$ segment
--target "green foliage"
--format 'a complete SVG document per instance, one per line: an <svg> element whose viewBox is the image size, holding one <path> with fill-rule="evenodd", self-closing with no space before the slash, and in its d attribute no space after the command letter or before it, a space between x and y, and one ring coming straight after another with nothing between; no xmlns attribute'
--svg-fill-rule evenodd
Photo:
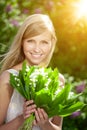
<svg viewBox="0 0 87 130"><path fill-rule="evenodd" d="M22 20L26 17L23 15L21 15L21 12L18 5L18 1L16 0L11 0L13 1L7 0L5 1L1 0L0 3L0 10L1 8L0 13L0 24L1 28L0 35L0 54L2 54L6 52L7 52L7 51L9 47L12 42L13 38L22 22Z"/></svg>
<svg viewBox="0 0 87 130"><path fill-rule="evenodd" d="M10 75L10 83L13 88L17 89L17 90L24 98L28 100L33 99L35 103L37 106L38 107L44 108L44 109L47 113L49 117L52 117L58 115L64 117L68 116L74 112L83 108L84 104L83 102L76 100L77 99L73 96L78 97L80 95L76 94L73 92L71 92L72 86L71 84L67 84L63 87L65 88L60 87L59 73L57 68L53 70L50 68L41 68L37 66L30 66L26 65L26 62L23 62L22 70L19 70L19 73L16 75L12 73ZM31 119L32 117L34 115L31 115ZM30 118L29 121L30 123Z"/></svg>
<svg viewBox="0 0 87 130"><path fill-rule="evenodd" d="M63 130L82 130L83 128L84 125L84 130L87 130L87 118L83 119L83 118L80 117L82 116L80 116L73 118L69 117L65 117L63 123Z"/></svg>
<svg viewBox="0 0 87 130"><path fill-rule="evenodd" d="M86 130L87 128L87 104L82 110L74 113L70 116L64 118L63 125L63 130L82 130L84 125L84 130ZM85 103L86 105L87 103L87 80L83 79L85 80L82 81L79 79L76 80L73 76L70 76L66 74L65 77L66 81L66 85L68 81L69 82L72 83L73 88L73 92L74 91L79 94L80 94L78 98L77 96L79 102L80 101L81 101ZM84 94L81 94L82 93Z"/></svg>

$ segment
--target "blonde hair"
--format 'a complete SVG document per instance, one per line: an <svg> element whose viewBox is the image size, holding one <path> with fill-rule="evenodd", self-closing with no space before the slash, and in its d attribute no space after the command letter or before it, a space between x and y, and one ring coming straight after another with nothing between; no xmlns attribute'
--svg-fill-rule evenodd
<svg viewBox="0 0 87 130"><path fill-rule="evenodd" d="M56 39L57 41L54 28L52 23L48 15L40 14L34 14L32 15L31 15L28 17L27 18L22 25L19 30L16 36L15 37L13 42L9 50L9 51L4 58L1 63L2 63L2 65L1 72L10 68L11 68L21 62L25 59L24 52L23 54L22 42L24 39L32 37L40 34L48 30L49 34L50 33L52 37L52 49L45 63L41 63L45 66L47 66L49 63L53 53L55 47Z"/></svg>

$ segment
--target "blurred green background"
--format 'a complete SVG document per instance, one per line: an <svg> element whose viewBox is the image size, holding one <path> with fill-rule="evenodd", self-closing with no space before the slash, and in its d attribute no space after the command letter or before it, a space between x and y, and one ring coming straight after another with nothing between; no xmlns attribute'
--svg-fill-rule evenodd
<svg viewBox="0 0 87 130"><path fill-rule="evenodd" d="M52 20L55 28L56 29L56 33L58 40L54 55L51 61L50 65L54 68L54 67L58 67L59 71L63 74L65 75L66 82L68 81L73 83L74 84L74 88L77 93L84 92L84 93L83 97L82 95L79 100L81 100L87 103L87 53L87 10L85 6L82 5L87 5L87 1L87 0L0 0L0 55L1 55L8 51L9 46L10 46L15 35L18 29L23 22L24 19L28 16L32 14L37 13L48 14ZM87 124L86 126L87 118L87 108L85 108L80 112L74 113L74 114L66 118L64 118L63 126L63 130L82 130L84 126L84 130L87 130ZM82 2L86 2L85 4L81 3ZM2 59L1 57L0 60Z"/></svg>

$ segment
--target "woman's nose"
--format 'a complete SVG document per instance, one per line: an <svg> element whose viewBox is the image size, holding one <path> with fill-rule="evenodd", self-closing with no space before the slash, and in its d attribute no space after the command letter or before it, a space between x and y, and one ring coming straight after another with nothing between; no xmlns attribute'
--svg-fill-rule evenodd
<svg viewBox="0 0 87 130"><path fill-rule="evenodd" d="M34 49L35 52L39 52L40 50L40 44L38 43L36 43Z"/></svg>

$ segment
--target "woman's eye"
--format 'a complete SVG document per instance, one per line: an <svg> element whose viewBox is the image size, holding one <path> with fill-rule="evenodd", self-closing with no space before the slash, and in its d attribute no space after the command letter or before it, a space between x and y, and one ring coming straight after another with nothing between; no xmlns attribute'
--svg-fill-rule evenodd
<svg viewBox="0 0 87 130"><path fill-rule="evenodd" d="M31 43L33 42L33 40L29 40L26 42Z"/></svg>
<svg viewBox="0 0 87 130"><path fill-rule="evenodd" d="M43 44L48 44L48 42L47 41L43 41Z"/></svg>

